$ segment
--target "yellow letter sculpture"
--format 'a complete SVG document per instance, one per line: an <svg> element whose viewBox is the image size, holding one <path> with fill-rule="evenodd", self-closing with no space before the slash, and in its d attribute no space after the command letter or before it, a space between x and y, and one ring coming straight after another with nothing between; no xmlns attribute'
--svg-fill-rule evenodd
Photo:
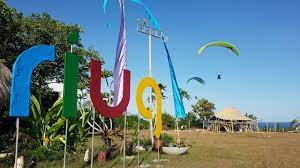
<svg viewBox="0 0 300 168"><path fill-rule="evenodd" d="M156 117L156 127L154 132L156 139L159 139L162 131L162 97L159 86L155 80L149 77L145 77L147 78L142 79L139 84L136 91L136 101L138 110L141 115L145 118L151 120L152 118L152 111L146 108L143 102L143 92L146 87L152 87L156 96L156 110L157 108Z"/></svg>

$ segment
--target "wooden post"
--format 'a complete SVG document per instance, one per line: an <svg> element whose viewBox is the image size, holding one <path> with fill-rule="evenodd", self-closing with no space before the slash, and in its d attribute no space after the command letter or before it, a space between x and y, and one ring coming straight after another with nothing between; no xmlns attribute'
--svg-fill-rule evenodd
<svg viewBox="0 0 300 168"><path fill-rule="evenodd" d="M233 126L233 122L231 121L232 133L234 132Z"/></svg>
<svg viewBox="0 0 300 168"><path fill-rule="evenodd" d="M138 167L140 167L140 141L139 137L140 131L140 113L138 113L138 124L137 133L137 137L138 143L137 141L138 145Z"/></svg>
<svg viewBox="0 0 300 168"><path fill-rule="evenodd" d="M91 156L91 160L90 165L91 163L91 168L93 168L93 164L94 152L94 137L95 131L94 133L95 127L95 110L94 107L92 111L93 115L92 113L93 117L93 121L92 136L92 143L91 141L92 145Z"/></svg>
<svg viewBox="0 0 300 168"><path fill-rule="evenodd" d="M124 156L123 164L123 168L127 167L126 166L126 133L127 127L126 129L127 125L126 126L127 122L127 111L125 111L124 126L124 135L123 139L124 137L123 142L123 158Z"/></svg>
<svg viewBox="0 0 300 168"><path fill-rule="evenodd" d="M68 135L68 119L67 117L65 124L66 122L65 129L65 140L64 153L63 168L67 167L66 166L66 159L67 149Z"/></svg>
<svg viewBox="0 0 300 168"><path fill-rule="evenodd" d="M17 168L18 162L18 146L19 132L19 116L16 120L16 140L15 155L15 159L14 168Z"/></svg>
<svg viewBox="0 0 300 168"><path fill-rule="evenodd" d="M189 119L189 131L190 129L190 117Z"/></svg>
<svg viewBox="0 0 300 168"><path fill-rule="evenodd" d="M214 125L215 123L214 128L215 128L215 132L217 132L217 123L215 121Z"/></svg>
<svg viewBox="0 0 300 168"><path fill-rule="evenodd" d="M176 118L177 131L177 143L180 144L180 138L179 131L179 127L178 120Z"/></svg>
<svg viewBox="0 0 300 168"><path fill-rule="evenodd" d="M213 132L215 132L215 120L213 123Z"/></svg>

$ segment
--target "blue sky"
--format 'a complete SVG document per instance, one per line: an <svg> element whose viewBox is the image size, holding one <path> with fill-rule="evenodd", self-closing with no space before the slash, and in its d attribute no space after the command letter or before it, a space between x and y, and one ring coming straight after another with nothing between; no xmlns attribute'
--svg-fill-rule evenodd
<svg viewBox="0 0 300 168"><path fill-rule="evenodd" d="M300 12L300 2L296 1L272 0L254 0L250 1L230 0L223 1L212 0L208 1L190 0L183 1L175 0L144 0L158 20L162 28L169 37L168 45L175 69L179 85L190 93L192 97L206 98L216 104L217 111L227 107L237 107L244 113L253 113L262 121L287 121L300 116L300 80L299 76L300 64L299 52L300 48L300 24L299 20ZM102 0L28 0L24 1L16 0L8 0L8 4L27 15L36 12L47 12L53 17L66 23L79 24L86 31L81 36L83 44L87 46L91 45L101 53L106 62L105 68L113 69L120 18L118 0L109 0L107 15L103 15ZM148 37L136 32L136 17L146 17L145 11L139 6L129 1L125 0L125 7L127 27L128 55L128 66L132 74L131 100L128 110L136 113L135 98L135 90L139 80L148 75ZM168 86L168 99L164 101L164 110L173 114L173 102L167 60L161 40L153 40L153 78ZM206 43L220 40L227 41L237 46L241 53L240 57L235 56L228 50L221 48L210 48L204 52L202 56L197 56L197 49ZM206 85L202 86L195 82L186 83L187 79L194 76L205 78ZM191 105L197 100L193 99L189 102L185 102L186 111L190 111ZM218 74L222 74L222 80L216 80Z"/></svg>

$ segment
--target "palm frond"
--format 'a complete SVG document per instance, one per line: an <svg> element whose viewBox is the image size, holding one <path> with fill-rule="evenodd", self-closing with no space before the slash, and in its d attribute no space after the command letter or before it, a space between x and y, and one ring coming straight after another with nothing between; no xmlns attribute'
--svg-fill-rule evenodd
<svg viewBox="0 0 300 168"><path fill-rule="evenodd" d="M10 91L11 79L11 73L9 69L1 62L0 63L0 109L7 108L9 104Z"/></svg>

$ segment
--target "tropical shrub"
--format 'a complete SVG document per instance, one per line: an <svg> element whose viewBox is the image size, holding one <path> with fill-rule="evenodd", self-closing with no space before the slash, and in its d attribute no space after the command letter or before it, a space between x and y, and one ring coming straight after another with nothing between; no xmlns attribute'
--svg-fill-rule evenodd
<svg viewBox="0 0 300 168"><path fill-rule="evenodd" d="M64 146L60 141L55 141L50 145L48 147L39 145L39 142L33 141L29 144L29 149L25 155L27 155L27 158L29 158L29 160L33 160L38 162L41 161L46 161L44 160L51 161L60 160L63 158L63 154Z"/></svg>
<svg viewBox="0 0 300 168"><path fill-rule="evenodd" d="M161 136L161 140L163 144L163 146L166 146L171 143L174 143L174 139L173 136L166 134L162 134Z"/></svg>
<svg viewBox="0 0 300 168"><path fill-rule="evenodd" d="M138 120L138 116L136 115L128 115L126 121L127 119L127 128L130 129L137 129ZM121 116L121 117L114 119L114 127L117 128L123 129L124 127L124 116ZM140 117L140 129L148 129L149 127L149 122L146 120L142 119L142 117Z"/></svg>
<svg viewBox="0 0 300 168"><path fill-rule="evenodd" d="M30 121L32 127L29 132L33 138L37 140L42 145L45 147L51 146L55 142L66 143L64 133L65 135L65 118L61 116L62 110L63 99L61 98L56 101L51 108L46 111L42 110L38 101L35 96L31 95L31 109L32 113ZM80 146L84 143L87 138L90 127L87 126L87 122L90 116L90 111L84 111L84 110L80 113L79 118L70 119L69 123L70 127L69 125L68 131L69 131L68 145L73 146Z"/></svg>
<svg viewBox="0 0 300 168"><path fill-rule="evenodd" d="M174 129L175 127L175 118L173 116L168 113L164 112L162 115L162 121L163 125L169 129Z"/></svg>

